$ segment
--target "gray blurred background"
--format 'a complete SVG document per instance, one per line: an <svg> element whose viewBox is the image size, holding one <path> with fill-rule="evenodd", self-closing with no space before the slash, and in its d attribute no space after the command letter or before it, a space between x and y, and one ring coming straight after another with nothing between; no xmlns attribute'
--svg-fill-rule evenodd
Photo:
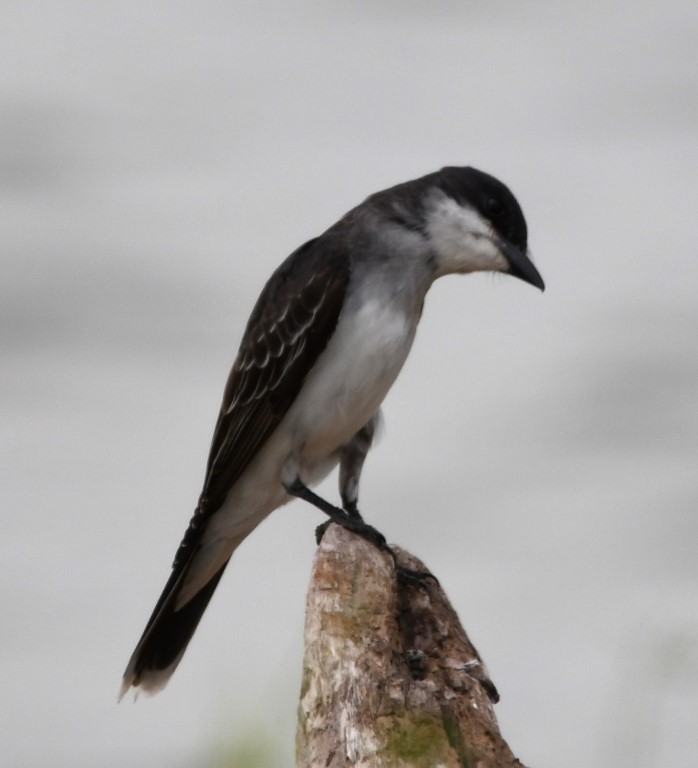
<svg viewBox="0 0 698 768"><path fill-rule="evenodd" d="M0 8L0 393L2 517L0 603L0 742L3 766L291 766L300 674L304 603L318 513L297 502L271 516L239 550L178 672L160 696L115 704L120 675L167 576L172 556L197 498L220 396L247 316L265 279L286 255L373 191L449 164L473 164L502 178L520 199L528 220L531 248L549 289L543 294L507 277L447 278L432 288L412 356L385 405L387 428L364 473L362 510L394 541L418 554L436 572L487 662L503 697L497 709L504 736L529 766L692 768L698 748L698 438L698 99L698 5L693 1L548 3L538 2L35 2L4 0Z"/></svg>

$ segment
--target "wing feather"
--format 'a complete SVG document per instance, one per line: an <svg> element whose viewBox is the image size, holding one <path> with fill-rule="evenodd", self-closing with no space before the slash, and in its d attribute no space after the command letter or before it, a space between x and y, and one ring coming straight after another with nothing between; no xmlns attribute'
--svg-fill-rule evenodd
<svg viewBox="0 0 698 768"><path fill-rule="evenodd" d="M200 538L207 522L223 502L228 491L281 421L298 394L307 375L326 346L337 324L349 278L349 260L341 253L327 251L317 239L308 242L288 257L272 276L259 297L246 328L237 357L228 379L220 412L214 432L203 489L195 512L178 550L173 566L184 566Z"/></svg>

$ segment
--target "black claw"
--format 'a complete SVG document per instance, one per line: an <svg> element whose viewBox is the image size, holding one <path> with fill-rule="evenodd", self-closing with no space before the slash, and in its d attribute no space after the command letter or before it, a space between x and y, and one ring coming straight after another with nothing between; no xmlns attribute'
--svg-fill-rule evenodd
<svg viewBox="0 0 698 768"><path fill-rule="evenodd" d="M372 543L378 548L383 550L387 549L386 537L370 525L365 524L365 534L362 534L368 541Z"/></svg>
<svg viewBox="0 0 698 768"><path fill-rule="evenodd" d="M317 545L320 545L321 541L329 526L332 522L332 520L328 520L323 523L317 526L315 530L315 537Z"/></svg>
<svg viewBox="0 0 698 768"><path fill-rule="evenodd" d="M359 518L350 517L345 514L342 519L333 520L346 529L357 534L381 550L386 550L388 549L385 537L376 529Z"/></svg>
<svg viewBox="0 0 698 768"><path fill-rule="evenodd" d="M315 536L317 544L319 545L330 524L335 523L360 536L381 550L386 550L388 549L385 537L375 528L367 524L361 518L350 517L343 513L332 516L332 518L317 526L315 530Z"/></svg>

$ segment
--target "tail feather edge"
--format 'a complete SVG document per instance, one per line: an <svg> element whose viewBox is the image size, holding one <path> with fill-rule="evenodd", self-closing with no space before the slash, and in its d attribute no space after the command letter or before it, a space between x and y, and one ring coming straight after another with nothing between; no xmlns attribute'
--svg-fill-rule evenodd
<svg viewBox="0 0 698 768"><path fill-rule="evenodd" d="M204 586L184 605L177 607L178 598L185 581L186 569L175 569L171 575L125 670L119 695L119 701L131 687L153 694L164 688L180 661L224 572L229 560L227 560Z"/></svg>

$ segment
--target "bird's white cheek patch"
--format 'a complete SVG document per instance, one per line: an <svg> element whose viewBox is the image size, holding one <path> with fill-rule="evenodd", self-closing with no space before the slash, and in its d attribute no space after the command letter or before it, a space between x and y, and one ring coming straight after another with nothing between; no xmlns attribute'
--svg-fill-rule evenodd
<svg viewBox="0 0 698 768"><path fill-rule="evenodd" d="M470 237L463 241L468 252L466 265L466 269L461 269L457 268L453 271L509 271L509 263L491 238L483 236ZM457 255L455 260L458 261Z"/></svg>
<svg viewBox="0 0 698 768"><path fill-rule="evenodd" d="M508 271L509 265L492 238L493 234L491 226L475 209L460 204L451 198L443 196L436 200L427 216L427 229L437 260L437 275L478 271Z"/></svg>

